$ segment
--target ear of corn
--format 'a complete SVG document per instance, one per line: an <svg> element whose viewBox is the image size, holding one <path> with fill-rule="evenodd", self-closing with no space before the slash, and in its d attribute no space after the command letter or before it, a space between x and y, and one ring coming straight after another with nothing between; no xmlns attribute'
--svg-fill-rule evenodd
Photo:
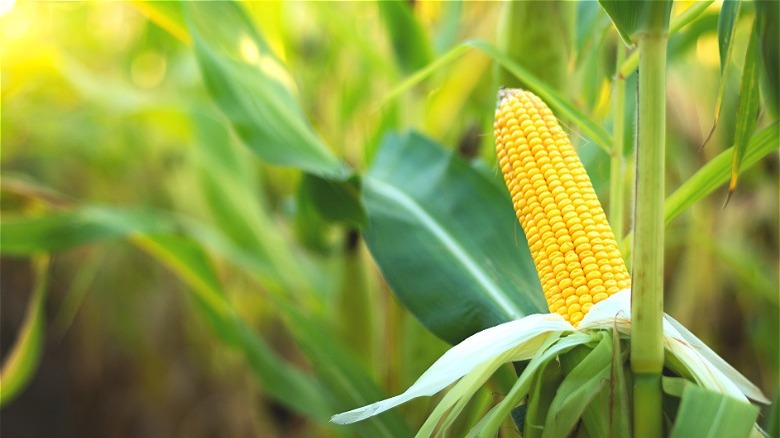
<svg viewBox="0 0 780 438"><path fill-rule="evenodd" d="M499 93L494 125L494 130L499 164L512 198L517 217L526 235L550 311L558 313L576 326L581 321L592 305L623 289L630 287L630 279L612 230L582 163L567 136L546 104L531 92L518 89L502 89Z"/></svg>

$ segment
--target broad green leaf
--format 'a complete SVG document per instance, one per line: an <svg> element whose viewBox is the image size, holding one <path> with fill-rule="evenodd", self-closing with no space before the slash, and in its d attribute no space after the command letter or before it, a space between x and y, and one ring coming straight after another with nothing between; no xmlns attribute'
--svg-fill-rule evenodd
<svg viewBox="0 0 780 438"><path fill-rule="evenodd" d="M568 67L573 38L574 21L577 4L573 2L543 2L509 1L504 3L498 30L497 46L501 52L556 91L564 92L570 82ZM526 88L524 82L505 69L498 68L498 83L509 88Z"/></svg>
<svg viewBox="0 0 780 438"><path fill-rule="evenodd" d="M430 44L424 30L415 17L411 8L413 4L400 0L384 0L377 2L380 14L388 31L389 37L397 59L403 72L408 73L423 67L431 60Z"/></svg>
<svg viewBox="0 0 780 438"><path fill-rule="evenodd" d="M755 2L757 18L759 20L761 47L761 55L763 67L762 71L763 83L766 91L763 95L766 106L774 117L777 117L780 106L780 3L776 1L759 0Z"/></svg>
<svg viewBox="0 0 780 438"><path fill-rule="evenodd" d="M570 121L607 153L611 148L611 139L609 134L598 124L589 118L552 88L492 45L482 40L469 40L455 47L412 75L392 90L379 102L381 106L396 98L405 91L415 86L428 77L465 53L469 47L478 49L487 55L520 80L533 92L545 101L558 117Z"/></svg>
<svg viewBox="0 0 780 438"><path fill-rule="evenodd" d="M24 319L15 343L5 359L0 370L0 406L4 406L18 395L26 386L34 375L39 363L45 341L45 320L44 307L46 294L48 287L48 257L43 256L33 259L35 282L35 286L30 298Z"/></svg>
<svg viewBox="0 0 780 438"><path fill-rule="evenodd" d="M240 138L257 155L270 163L298 168L325 178L343 180L349 175L347 168L333 153L310 125L297 100L294 83L282 62L276 57L258 30L253 26L240 5L232 2L195 2L185 4L185 14L204 82L212 98L229 119Z"/></svg>
<svg viewBox="0 0 780 438"><path fill-rule="evenodd" d="M705 438L728 437L738 438L749 436L759 413L759 408L747 402L733 398L727 395L709 390L693 384L689 384L684 387L680 406L673 426L670 433L670 438L685 438L694 436Z"/></svg>
<svg viewBox="0 0 780 438"><path fill-rule="evenodd" d="M363 181L363 196L368 216L368 225L365 231L366 241L385 278L401 301L430 330L442 339L454 343L482 329L533 313L542 313L546 310L539 283L522 231L518 229L511 204L498 187L457 157L450 155L431 141L416 134L408 134L402 137L392 136L385 141Z"/></svg>
<svg viewBox="0 0 780 438"><path fill-rule="evenodd" d="M744 63L740 91L739 103L737 110L731 174L729 188L729 197L736 188L740 169L745 151L753 134L758 116L759 98L759 58L760 54L759 47L759 30L757 20L755 20L749 41Z"/></svg>
<svg viewBox="0 0 780 438"><path fill-rule="evenodd" d="M302 201L310 203L323 218L329 221L340 222L354 228L362 228L366 222L366 213L360 199L360 189L361 181L356 175L343 182L330 181L313 175L304 175L301 181Z"/></svg>
<svg viewBox="0 0 780 438"><path fill-rule="evenodd" d="M668 29L672 4L672 0L630 2L619 0L598 0L611 19L625 43L630 46L636 43L637 35L648 32L661 32L665 33Z"/></svg>

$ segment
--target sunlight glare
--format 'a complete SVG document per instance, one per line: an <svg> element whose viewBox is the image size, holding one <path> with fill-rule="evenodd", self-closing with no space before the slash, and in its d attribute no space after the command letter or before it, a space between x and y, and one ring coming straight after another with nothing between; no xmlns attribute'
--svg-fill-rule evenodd
<svg viewBox="0 0 780 438"><path fill-rule="evenodd" d="M0 0L0 17L1 17L7 13L13 8L15 4L15 0Z"/></svg>

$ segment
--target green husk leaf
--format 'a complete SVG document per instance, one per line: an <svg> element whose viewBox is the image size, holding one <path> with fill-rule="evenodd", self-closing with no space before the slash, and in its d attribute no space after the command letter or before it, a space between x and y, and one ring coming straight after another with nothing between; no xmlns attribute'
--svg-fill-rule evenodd
<svg viewBox="0 0 780 438"><path fill-rule="evenodd" d="M569 82L568 62L573 40L572 36L577 2L543 2L509 1L504 3L499 25L497 47L506 56L525 68L534 76L541 79L554 90L561 92ZM523 80L504 68L498 68L498 84L511 88L528 88Z"/></svg>
<svg viewBox="0 0 780 438"><path fill-rule="evenodd" d="M548 411L553 400L554 396L564 377L560 364L556 361L550 361L540 372L536 374L534 383L528 397L528 403L525 417L524 434L524 438L541 438Z"/></svg>
<svg viewBox="0 0 780 438"><path fill-rule="evenodd" d="M585 357L578 361L580 352L573 350L574 357L561 356L561 362L565 372L570 358L576 364L566 376L558 389L547 416L542 437L557 437L566 436L572 432L581 418L591 436L606 436L609 432L609 425L593 416L584 417L588 407L607 384L611 369L612 355L612 342L611 335L607 332L599 332L601 339L598 343Z"/></svg>
<svg viewBox="0 0 780 438"><path fill-rule="evenodd" d="M688 384L683 388L681 403L672 429L670 433L670 438L685 438L694 436L704 438L729 437L737 438L749 436L757 418L759 412L758 408L747 402L736 399L724 394L708 390L696 385Z"/></svg>
<svg viewBox="0 0 780 438"><path fill-rule="evenodd" d="M538 371L557 356L567 352L580 345L592 342L599 338L597 334L574 333L561 339L538 350L540 352L533 358L504 399L498 404L469 432L468 436L481 436L490 437L497 436L500 427L504 420L529 392L533 378L537 375Z"/></svg>

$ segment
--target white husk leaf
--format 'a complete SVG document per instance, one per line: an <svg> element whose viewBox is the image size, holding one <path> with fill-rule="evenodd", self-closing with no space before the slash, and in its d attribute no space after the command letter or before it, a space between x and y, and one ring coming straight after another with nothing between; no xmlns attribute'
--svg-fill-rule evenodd
<svg viewBox="0 0 780 438"><path fill-rule="evenodd" d="M482 382L502 363L529 359L535 356L542 345L551 333L561 334L571 332L599 329L612 330L614 326L620 333L630 336L631 324L631 289L625 289L594 305L576 329L558 314L535 314L478 332L446 352L404 393L366 406L333 416L330 421L340 424L353 423L381 413L417 397L433 395L476 369L480 374L457 388L457 393L446 399L448 407L458 403L461 397L473 394L474 384ZM770 403L759 389L721 358L694 335L671 317L664 314L663 332L666 353L674 356L689 370L698 383L707 388L745 400L749 398L764 403ZM435 425L445 412L439 412L436 419L429 427Z"/></svg>
<svg viewBox="0 0 780 438"><path fill-rule="evenodd" d="M376 403L333 416L330 421L340 424L353 423L378 414L417 397L433 395L470 372L481 364L511 349L518 347L510 360L523 360L532 357L544 339L535 339L541 335L553 332L573 331L573 327L558 314L534 314L478 332L452 348L443 355L408 389L404 393Z"/></svg>

